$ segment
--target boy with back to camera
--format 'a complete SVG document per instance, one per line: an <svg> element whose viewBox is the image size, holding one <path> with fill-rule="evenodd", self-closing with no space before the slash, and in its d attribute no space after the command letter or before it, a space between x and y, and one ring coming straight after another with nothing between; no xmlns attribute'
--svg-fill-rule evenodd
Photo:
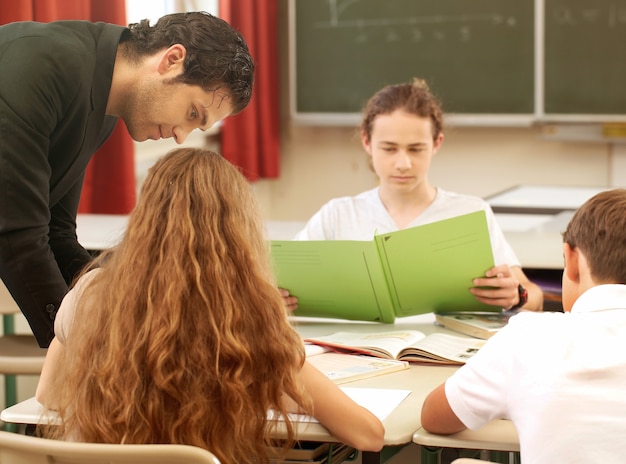
<svg viewBox="0 0 626 464"><path fill-rule="evenodd" d="M563 313L522 313L510 319L510 323L488 342L475 357L427 397L422 410L422 426L431 433L450 434L469 428L476 429L494 419L504 418L512 420L518 431L523 463L599 463L620 462L626 452L626 396L623 391L626 384L626 210L626 189L615 189L598 194L586 202L575 214L563 234L563 252L565 263L563 274Z"/></svg>

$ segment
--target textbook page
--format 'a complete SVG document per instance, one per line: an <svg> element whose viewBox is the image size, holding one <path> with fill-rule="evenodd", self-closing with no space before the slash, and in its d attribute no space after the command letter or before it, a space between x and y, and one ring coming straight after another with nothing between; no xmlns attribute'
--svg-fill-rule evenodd
<svg viewBox="0 0 626 464"><path fill-rule="evenodd" d="M486 340L456 336L440 333L434 333L402 350L399 356L399 359L416 362L455 365L462 365L469 359L478 353L479 349L486 343Z"/></svg>
<svg viewBox="0 0 626 464"><path fill-rule="evenodd" d="M327 352L311 356L307 356L307 361L313 366L323 373L336 384L342 384L395 372L409 368L408 362L396 360L379 358L363 355L356 355L332 352Z"/></svg>
<svg viewBox="0 0 626 464"><path fill-rule="evenodd" d="M485 212L481 210L475 212L415 227L376 236L376 240L393 302L396 316L407 316L429 312L458 311L500 311L500 309L480 302L469 292L473 279L484 275L487 270L494 266L493 256Z"/></svg>
<svg viewBox="0 0 626 464"><path fill-rule="evenodd" d="M279 287L287 289L293 295L298 296L298 308L292 313L296 316L328 317L352 320L391 322L396 320L377 250L374 241L271 241L271 250L273 265Z"/></svg>

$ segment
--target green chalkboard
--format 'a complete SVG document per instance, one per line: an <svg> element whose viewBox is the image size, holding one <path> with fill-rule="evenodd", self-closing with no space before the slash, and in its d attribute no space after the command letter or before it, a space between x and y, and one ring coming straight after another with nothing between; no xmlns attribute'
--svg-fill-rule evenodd
<svg viewBox="0 0 626 464"><path fill-rule="evenodd" d="M426 79L434 93L441 98L445 113L476 114L532 114L534 110L534 2L530 0L292 0L293 36L293 56L295 113L359 113L368 97L384 85L410 81L414 76Z"/></svg>
<svg viewBox="0 0 626 464"><path fill-rule="evenodd" d="M546 114L626 114L626 0L544 0L545 42L545 89L544 110Z"/></svg>

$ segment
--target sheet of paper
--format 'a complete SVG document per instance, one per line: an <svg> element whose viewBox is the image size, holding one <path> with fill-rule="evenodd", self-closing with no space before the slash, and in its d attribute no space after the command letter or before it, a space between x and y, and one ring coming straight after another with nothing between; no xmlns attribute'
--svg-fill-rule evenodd
<svg viewBox="0 0 626 464"><path fill-rule="evenodd" d="M346 394L358 404L373 413L379 420L384 421L408 396L412 392L409 390L372 388L349 387L340 387ZM289 414L290 419L296 422L318 423L319 421L311 416L300 414ZM270 420L275 417L274 411L270 411L269 416Z"/></svg>

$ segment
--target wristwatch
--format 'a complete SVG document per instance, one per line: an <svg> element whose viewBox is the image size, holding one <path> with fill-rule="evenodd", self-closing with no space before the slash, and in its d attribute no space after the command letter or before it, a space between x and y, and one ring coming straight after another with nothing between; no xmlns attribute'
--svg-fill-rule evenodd
<svg viewBox="0 0 626 464"><path fill-rule="evenodd" d="M525 304L527 303L528 299L528 292L520 283L518 286L518 292L519 300L517 304L508 309L516 309L520 308Z"/></svg>

